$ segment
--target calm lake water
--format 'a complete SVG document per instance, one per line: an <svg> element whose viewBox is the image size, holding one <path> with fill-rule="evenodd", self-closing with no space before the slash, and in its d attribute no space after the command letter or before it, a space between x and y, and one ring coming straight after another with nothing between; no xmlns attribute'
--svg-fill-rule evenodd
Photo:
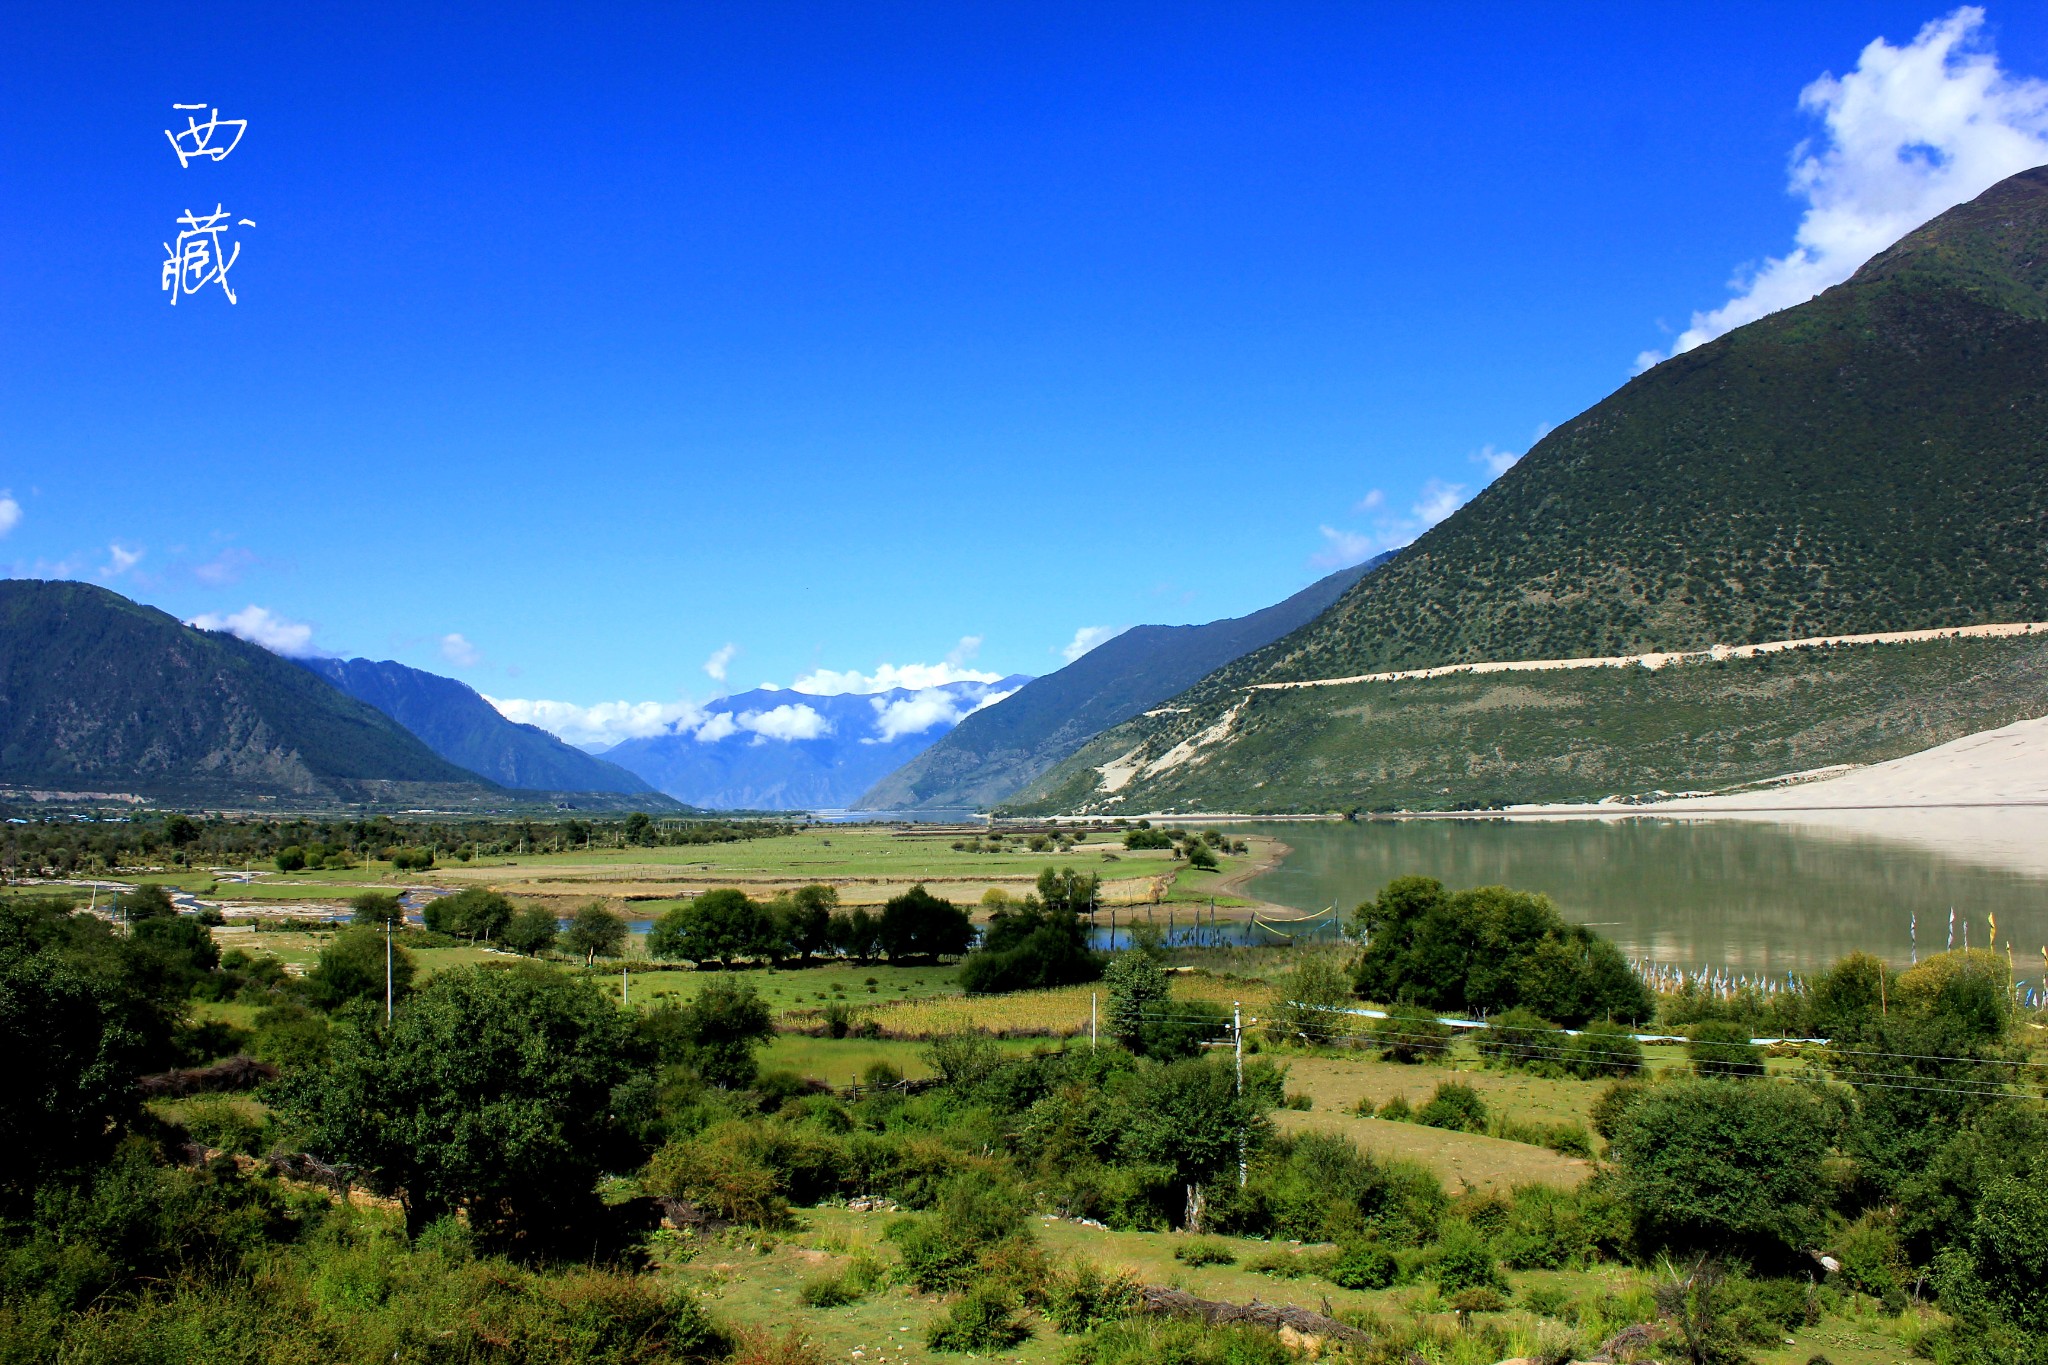
<svg viewBox="0 0 2048 1365"><path fill-rule="evenodd" d="M1294 850L1279 867L1255 880L1249 889L1261 898L1308 911L1334 904L1346 911L1399 875L1427 874L1454 888L1498 884L1547 893L1569 919L1597 928L1631 955L1671 965L1722 966L1750 973L1812 972L1859 948L1903 965L1911 960L1908 919L1917 911L1919 951L1923 957L1946 947L1949 909L1956 910L1958 947L1968 920L1971 947L1987 946L1987 914L1996 913L2000 946L2011 940L2019 977L2039 979L2048 935L2048 881L1881 840L1752 821L1640 819L1610 820L1422 820L1275 824L1237 827L1273 835Z"/></svg>

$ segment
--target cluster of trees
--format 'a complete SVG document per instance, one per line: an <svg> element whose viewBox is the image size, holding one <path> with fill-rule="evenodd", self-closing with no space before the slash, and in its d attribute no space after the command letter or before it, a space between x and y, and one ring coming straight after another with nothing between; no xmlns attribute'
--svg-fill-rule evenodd
<svg viewBox="0 0 2048 1365"><path fill-rule="evenodd" d="M1128 849L1171 849L1197 869L1213 869L1218 866L1216 853L1245 853L1248 847L1243 840L1230 840L1215 829L1197 832L1179 828L1153 828L1148 820L1141 820L1123 835L1123 844Z"/></svg>
<svg viewBox="0 0 2048 1365"><path fill-rule="evenodd" d="M975 951L964 961L960 981L969 994L987 994L1052 987L1096 979L1102 972L1103 958L1088 947L1088 926L1083 916L1093 908L1099 892L1099 880L1094 874L1047 867L1038 875L1035 893L1017 901L996 887L983 897L992 914Z"/></svg>
<svg viewBox="0 0 2048 1365"><path fill-rule="evenodd" d="M646 942L651 957L727 966L745 960L778 963L833 951L866 962L881 955L896 963L928 962L965 953L974 939L969 914L919 885L887 901L877 915L859 907L840 912L836 889L823 885L803 886L763 904L732 887L709 891L666 913L653 927Z"/></svg>
<svg viewBox="0 0 2048 1365"><path fill-rule="evenodd" d="M1655 1014L1655 998L1615 946L1585 928L1565 922L1547 897L1496 886L1450 892L1431 877L1402 877L1388 884L1374 900L1358 906L1353 923L1366 944L1357 961L1354 988L1359 996L1383 1002L1420 1005L1439 1011L1489 1015L1520 1007L1572 1028L1593 1019L1647 1023Z"/></svg>
<svg viewBox="0 0 2048 1365"><path fill-rule="evenodd" d="M787 822L653 817L636 812L619 819L403 820L387 816L326 820L261 820L168 813L94 820L42 817L0 827L0 872L8 878L178 866L273 864L291 872L305 867L354 866L367 859L389 860L392 855L433 860L604 847L663 846L720 843L789 834L795 827Z"/></svg>

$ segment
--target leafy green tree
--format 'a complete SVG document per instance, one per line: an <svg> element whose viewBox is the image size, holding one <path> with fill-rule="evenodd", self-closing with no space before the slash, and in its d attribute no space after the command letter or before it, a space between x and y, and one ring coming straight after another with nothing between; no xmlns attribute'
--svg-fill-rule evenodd
<svg viewBox="0 0 2048 1365"><path fill-rule="evenodd" d="M1147 1027L1169 1013L1172 1003L1169 980L1162 965L1149 954L1127 949L1111 957L1103 976L1108 995L1106 1031L1126 1047L1142 1054Z"/></svg>
<svg viewBox="0 0 2048 1365"><path fill-rule="evenodd" d="M1174 1185L1207 1184L1258 1152L1270 1135L1270 1125L1256 1096L1238 1093L1231 1067L1192 1057L1140 1072L1129 1098L1120 1147L1127 1160L1171 1168Z"/></svg>
<svg viewBox="0 0 2048 1365"><path fill-rule="evenodd" d="M435 975L413 995L388 1029L346 1023L336 1030L331 1068L312 1076L293 1106L309 1131L309 1149L365 1170L377 1186L397 1193L413 1233L460 1208L486 1243L545 1246L596 1212L595 1180L617 1151L611 1115L611 1092L630 1075L636 1056L625 1016L587 981L533 964L455 968Z"/></svg>
<svg viewBox="0 0 2048 1365"><path fill-rule="evenodd" d="M207 927L194 917L149 917L134 924L130 933L136 953L149 959L149 979L171 998L183 999L219 964L220 952Z"/></svg>
<svg viewBox="0 0 2048 1365"><path fill-rule="evenodd" d="M649 931L648 948L650 955L663 960L683 959L695 962L717 962L722 968L736 959L768 956L774 944L774 923L765 909L743 892L729 887L706 891L687 904L670 911Z"/></svg>
<svg viewBox="0 0 2048 1365"><path fill-rule="evenodd" d="M1620 1194L1649 1242L1689 1250L1734 1252L1751 1256L1796 1248L1816 1229L1827 1187L1821 1169L1832 1136L1839 1128L1832 1110L1799 1086L1748 1084L1723 1080L1685 1079L1643 1088L1614 1119L1610 1156L1618 1168Z"/></svg>
<svg viewBox="0 0 2048 1365"><path fill-rule="evenodd" d="M1219 865L1218 860L1207 844L1200 842L1191 842L1186 845L1186 857L1190 867L1197 870L1215 870Z"/></svg>
<svg viewBox="0 0 2048 1365"><path fill-rule="evenodd" d="M285 873L297 872L305 868L307 864L305 850L299 845L288 845L279 849L274 858L275 865L280 872Z"/></svg>
<svg viewBox="0 0 2048 1365"><path fill-rule="evenodd" d="M365 927L345 929L326 945L306 978L308 997L320 1008L333 1011L354 1000L372 1001L382 1004L386 990L386 939L384 933ZM391 992L394 1000L403 999L410 991L417 967L408 951L395 944L390 947Z"/></svg>
<svg viewBox="0 0 2048 1365"><path fill-rule="evenodd" d="M933 960L942 955L966 954L975 935L969 915L951 902L931 895L921 883L886 902L877 929L880 944L892 962L911 960Z"/></svg>
<svg viewBox="0 0 2048 1365"><path fill-rule="evenodd" d="M1070 867L1056 870L1048 866L1042 869L1035 882L1038 900L1048 909L1084 914L1092 909L1099 894L1100 881L1096 874L1078 872Z"/></svg>
<svg viewBox="0 0 2048 1365"><path fill-rule="evenodd" d="M1993 1180L1977 1203L1965 1242L1937 1259L1937 1286L1944 1306L1965 1317L2035 1333L2048 1333L2048 1153L2035 1152L2031 1170Z"/></svg>
<svg viewBox="0 0 2048 1365"><path fill-rule="evenodd" d="M586 965L591 965L597 956L615 957L627 938L627 927L619 917L609 912L601 902L592 902L578 910L562 938L569 951L585 955Z"/></svg>
<svg viewBox="0 0 2048 1365"><path fill-rule="evenodd" d="M25 897L0 901L0 1048L10 1059L10 1074L0 1098L0 1208L26 1198L39 1182L58 1171L86 1166L103 1158L134 1113L134 1077L169 1061L172 1019L165 1002L138 990L128 964L134 951L97 918L73 914L63 900Z"/></svg>
<svg viewBox="0 0 2048 1365"><path fill-rule="evenodd" d="M1073 886L1060 885L1053 888L1063 896L1060 904L1030 899L1020 903L1005 900L996 906L975 950L963 961L960 981L968 994L989 994L1025 989L1039 989L1096 979L1102 972L1102 957L1088 949L1086 923L1072 907ZM1048 871L1041 875L1041 885L1059 875Z"/></svg>
<svg viewBox="0 0 2048 1365"><path fill-rule="evenodd" d="M851 911L832 914L828 926L828 942L832 948L865 964L880 951L879 921L862 907Z"/></svg>
<svg viewBox="0 0 2048 1365"><path fill-rule="evenodd" d="M775 938L784 950L799 957L807 957L823 952L829 944L830 919L838 901L837 889L827 885L813 884L800 887L771 904Z"/></svg>
<svg viewBox="0 0 2048 1365"><path fill-rule="evenodd" d="M541 906L529 905L517 910L505 927L501 937L507 947L529 956L537 956L553 947L559 934L557 919L553 912Z"/></svg>
<svg viewBox="0 0 2048 1365"><path fill-rule="evenodd" d="M633 846L645 846L653 844L653 821L644 811L633 811L626 819L623 826L626 842Z"/></svg>
<svg viewBox="0 0 2048 1365"><path fill-rule="evenodd" d="M2003 956L1976 950L1932 957L1898 978L1898 992L1877 1016L1845 1017L1826 1054L1835 1077L1854 1088L1856 1112L1844 1143L1862 1179L1879 1192L1893 1195L1914 1185L1942 1148L2006 1095L2012 1069L2003 1047L2011 1015L2009 972Z"/></svg>
<svg viewBox="0 0 2048 1365"><path fill-rule="evenodd" d="M470 887L454 894L429 901L422 911L422 922L429 930L461 936L473 941L488 940L500 937L515 912L511 901L501 894L481 887Z"/></svg>
<svg viewBox="0 0 2048 1365"><path fill-rule="evenodd" d="M175 905L166 887L157 883L143 883L136 890L120 895L120 910L128 923L135 924L151 919L174 917L177 913Z"/></svg>
<svg viewBox="0 0 2048 1365"><path fill-rule="evenodd" d="M363 891L349 900L354 924L381 928L385 924L397 925L403 922L402 902L396 894L377 891Z"/></svg>
<svg viewBox="0 0 2048 1365"><path fill-rule="evenodd" d="M1565 923L1548 898L1501 887L1482 887L1451 893L1431 877L1402 877L1388 884L1374 901L1359 906L1354 922L1369 944L1359 959L1354 988L1365 998L1390 1003L1413 1003L1439 1010L1496 1013L1521 1005L1571 1028L1594 1018L1637 1020L1651 1018L1655 1000L1615 946L1582 927Z"/></svg>
<svg viewBox="0 0 2048 1365"><path fill-rule="evenodd" d="M758 1072L754 1049L774 1038L773 1013L752 984L723 973L713 977L692 999L680 1005L667 1001L642 1015L636 1025L665 1064L690 1066L706 1083L729 1089L742 1089L753 1084Z"/></svg>
<svg viewBox="0 0 2048 1365"><path fill-rule="evenodd" d="M1265 1032L1276 1041L1330 1042L1351 1034L1357 1017L1346 1012L1352 1005L1351 980L1332 953L1302 953L1294 967L1280 976Z"/></svg>

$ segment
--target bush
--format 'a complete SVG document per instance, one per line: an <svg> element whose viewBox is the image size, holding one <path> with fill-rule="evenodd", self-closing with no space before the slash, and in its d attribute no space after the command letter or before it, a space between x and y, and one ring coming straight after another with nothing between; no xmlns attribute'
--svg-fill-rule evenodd
<svg viewBox="0 0 2048 1365"><path fill-rule="evenodd" d="M1445 1225L1429 1259L1429 1274L1443 1295L1451 1296L1467 1290L1486 1289L1504 1293L1508 1288L1508 1283L1485 1237L1476 1229L1463 1222L1450 1222Z"/></svg>
<svg viewBox="0 0 2048 1365"><path fill-rule="evenodd" d="M1414 1121L1427 1126L1471 1133L1484 1133L1487 1125L1487 1108L1476 1090L1461 1082L1443 1082L1438 1085L1429 1101L1415 1112Z"/></svg>
<svg viewBox="0 0 2048 1365"><path fill-rule="evenodd" d="M1396 1095L1383 1103L1371 1116L1384 1120L1404 1122L1411 1121L1414 1116L1414 1110L1410 1103L1404 1096ZM1370 1101L1367 1099L1360 1102L1362 1109L1369 1109Z"/></svg>
<svg viewBox="0 0 2048 1365"><path fill-rule="evenodd" d="M1045 1314L1061 1332L1073 1336L1130 1316L1138 1306L1138 1282L1126 1271L1109 1272L1090 1260L1080 1260L1048 1277L1045 1292Z"/></svg>
<svg viewBox="0 0 2048 1365"><path fill-rule="evenodd" d="M1765 1070L1761 1049L1755 1046L1746 1026L1728 1021L1707 1021L1693 1027L1687 1051L1696 1074L1703 1077L1738 1078L1763 1076Z"/></svg>
<svg viewBox="0 0 2048 1365"><path fill-rule="evenodd" d="M1561 1073L1567 1035L1558 1027L1524 1007L1516 1007L1494 1017L1478 1034L1475 1045L1482 1056L1500 1066Z"/></svg>
<svg viewBox="0 0 2048 1365"><path fill-rule="evenodd" d="M1240 1325L1215 1327L1196 1320L1135 1317L1105 1327L1075 1345L1066 1358L1066 1365L1297 1365L1297 1358L1271 1331Z"/></svg>
<svg viewBox="0 0 2048 1365"><path fill-rule="evenodd" d="M1343 1248L1335 1264L1326 1273L1326 1278L1340 1287L1353 1290L1375 1290L1389 1288L1397 1281L1400 1271L1399 1262L1390 1250L1375 1242L1359 1242Z"/></svg>
<svg viewBox="0 0 2048 1365"><path fill-rule="evenodd" d="M1176 1247L1173 1255L1176 1260L1192 1267L1199 1267L1215 1265L1234 1265L1237 1259L1235 1251L1226 1243L1217 1239L1196 1237L1186 1240Z"/></svg>
<svg viewBox="0 0 2048 1365"><path fill-rule="evenodd" d="M1752 1257L1802 1245L1811 1234L1829 1190L1821 1169L1836 1127L1830 1109L1800 1087L1685 1078L1649 1087L1623 1110L1615 1124L1609 1155L1618 1167L1618 1189L1648 1242L1707 1251L1726 1249Z"/></svg>
<svg viewBox="0 0 2048 1365"><path fill-rule="evenodd" d="M946 1181L931 1214L894 1221L884 1231L898 1246L907 1280L922 1293L956 1292L968 1285L978 1260L1007 1239L1029 1240L1022 1199L1018 1192L983 1173L971 1172Z"/></svg>
<svg viewBox="0 0 2048 1365"><path fill-rule="evenodd" d="M1564 1068L1573 1076L1580 1079L1592 1079L1604 1076L1628 1077L1639 1074L1643 1066L1643 1046L1625 1026L1602 1021L1593 1021L1564 1043Z"/></svg>
<svg viewBox="0 0 2048 1365"><path fill-rule="evenodd" d="M1448 1052L1453 1031L1428 1010L1412 1006L1396 1006L1387 1011L1385 1018L1374 1022L1371 1041L1383 1058L1406 1064L1424 1063L1439 1060Z"/></svg>
<svg viewBox="0 0 2048 1365"><path fill-rule="evenodd" d="M1001 1350L1015 1346L1031 1337L1030 1329L1021 1321L1011 1296L995 1288L983 1287L977 1289L954 1302L945 1314L933 1320L926 1332L926 1345L934 1351L963 1353Z"/></svg>
<svg viewBox="0 0 2048 1365"><path fill-rule="evenodd" d="M1648 1089L1644 1082L1634 1080L1621 1080L1610 1084L1594 1102L1589 1115L1593 1130L1604 1139L1612 1140L1628 1107Z"/></svg>

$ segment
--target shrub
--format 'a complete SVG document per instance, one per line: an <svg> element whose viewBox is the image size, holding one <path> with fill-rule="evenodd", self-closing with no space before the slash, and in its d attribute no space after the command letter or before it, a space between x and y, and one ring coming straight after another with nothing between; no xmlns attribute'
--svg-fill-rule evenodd
<svg viewBox="0 0 2048 1365"><path fill-rule="evenodd" d="M1490 1289L1497 1292L1506 1292L1508 1283L1485 1237L1469 1224L1458 1222L1447 1222L1430 1256L1429 1273L1443 1295L1450 1296L1471 1289Z"/></svg>
<svg viewBox="0 0 2048 1365"><path fill-rule="evenodd" d="M1092 1261L1080 1260L1048 1277L1045 1292L1045 1313L1060 1331L1069 1335L1080 1334L1129 1316L1137 1308L1139 1283L1126 1271L1107 1271Z"/></svg>
<svg viewBox="0 0 2048 1365"><path fill-rule="evenodd" d="M1835 1126L1828 1108L1801 1088L1788 1085L1754 1085L1727 1081L1688 1079L1657 1084L1630 1103L1617 1120L1609 1154L1618 1167L1618 1191L1649 1241L1705 1250L1739 1249L1752 1256L1769 1250L1773 1241L1787 1248L1799 1246L1811 1231L1828 1191L1821 1169Z"/></svg>
<svg viewBox="0 0 2048 1365"><path fill-rule="evenodd" d="M1387 1011L1386 1017L1375 1022L1372 1033L1373 1045L1384 1059L1410 1064L1439 1060L1449 1049L1452 1030L1428 1010L1412 1006L1397 1006Z"/></svg>
<svg viewBox="0 0 2048 1365"><path fill-rule="evenodd" d="M1176 1260L1192 1267L1216 1265L1235 1265L1237 1258L1235 1251L1226 1243L1218 1239L1197 1237L1186 1240L1176 1247L1173 1255Z"/></svg>
<svg viewBox="0 0 2048 1365"><path fill-rule="evenodd" d="M728 1121L691 1138L669 1143L650 1161L643 1185L654 1196L687 1200L726 1221L773 1228L787 1222L788 1205L779 1190L776 1172L748 1148L746 1127Z"/></svg>
<svg viewBox="0 0 2048 1365"><path fill-rule="evenodd" d="M1868 1214L1841 1230L1834 1240L1833 1250L1839 1264L1842 1282L1851 1290L1880 1300L1889 1312L1899 1312L1905 1308L1905 1288L1909 1270L1908 1261L1895 1228L1882 1214Z"/></svg>
<svg viewBox="0 0 2048 1365"><path fill-rule="evenodd" d="M1335 1264L1326 1273L1326 1278L1340 1287L1355 1290L1374 1290L1388 1288L1398 1280L1400 1270L1399 1262L1390 1250L1375 1242L1359 1242L1343 1248Z"/></svg>
<svg viewBox="0 0 2048 1365"><path fill-rule="evenodd" d="M1415 1112L1415 1121L1426 1126L1473 1133L1484 1133L1487 1122L1487 1109L1477 1091L1462 1082L1443 1082L1438 1085L1429 1101Z"/></svg>
<svg viewBox="0 0 2048 1365"><path fill-rule="evenodd" d="M1634 1080L1620 1080L1609 1085L1595 1101L1589 1115L1593 1129L1600 1136L1611 1141L1628 1107L1648 1089L1644 1082Z"/></svg>
<svg viewBox="0 0 2048 1365"><path fill-rule="evenodd" d="M1561 1029L1524 1007L1516 1007L1494 1017L1478 1035L1476 1045L1481 1055L1494 1063L1507 1067L1561 1072L1567 1036Z"/></svg>
<svg viewBox="0 0 2048 1365"><path fill-rule="evenodd" d="M1297 1358L1271 1331L1245 1326L1214 1327L1194 1319L1132 1318L1109 1325L1076 1344L1066 1357L1067 1365L1296 1365Z"/></svg>
<svg viewBox="0 0 2048 1365"><path fill-rule="evenodd" d="M1404 1096L1396 1095L1385 1102L1371 1116L1384 1120L1405 1122L1413 1119L1413 1107ZM1370 1100L1361 1100L1361 1109L1370 1111Z"/></svg>
<svg viewBox="0 0 2048 1365"><path fill-rule="evenodd" d="M1565 1042L1564 1066L1570 1074L1580 1079L1592 1079L1604 1076L1634 1076L1641 1072L1643 1064L1642 1046L1626 1026L1594 1020Z"/></svg>
<svg viewBox="0 0 2048 1365"><path fill-rule="evenodd" d="M954 1292L967 1286L977 1260L1007 1238L1028 1239L1022 1200L1016 1191L977 1171L950 1178L941 1190L932 1214L898 1220L889 1225L884 1234L897 1243L908 1280L923 1293Z"/></svg>
<svg viewBox="0 0 2048 1365"><path fill-rule="evenodd" d="M946 1313L932 1321L926 1332L926 1345L933 1350L943 1352L984 1352L1010 1348L1029 1338L1031 1330L1021 1321L1010 1295L984 1286L955 1301Z"/></svg>
<svg viewBox="0 0 2048 1365"><path fill-rule="evenodd" d="M1687 1053L1698 1076L1730 1078L1763 1076L1765 1070L1762 1053L1754 1044L1746 1026L1729 1021L1707 1021L1693 1027Z"/></svg>

